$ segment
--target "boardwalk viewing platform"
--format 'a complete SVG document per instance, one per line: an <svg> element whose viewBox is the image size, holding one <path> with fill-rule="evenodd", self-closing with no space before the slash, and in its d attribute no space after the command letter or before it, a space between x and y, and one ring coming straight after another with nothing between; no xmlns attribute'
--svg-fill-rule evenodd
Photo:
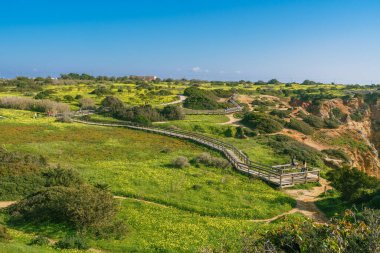
<svg viewBox="0 0 380 253"><path fill-rule="evenodd" d="M78 119L74 119L75 122L84 124L111 127L121 127L155 133L178 138L190 140L218 151L224 155L237 171L248 175L259 178L273 185L281 188L290 187L298 184L302 184L310 182L318 182L320 178L320 170L311 168L309 169L303 169L295 167L283 169L278 166L269 166L256 163L250 160L249 157L232 145L221 141L217 139L196 133L179 129L168 128L164 128L156 126L146 126L138 124L132 122L112 123L95 122Z"/></svg>

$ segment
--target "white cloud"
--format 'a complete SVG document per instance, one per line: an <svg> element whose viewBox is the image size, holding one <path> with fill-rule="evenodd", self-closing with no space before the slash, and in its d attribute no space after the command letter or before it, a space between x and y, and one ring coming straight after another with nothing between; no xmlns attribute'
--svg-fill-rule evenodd
<svg viewBox="0 0 380 253"><path fill-rule="evenodd" d="M237 74L241 74L243 72L239 70L235 70L237 71L233 71Z"/></svg>
<svg viewBox="0 0 380 253"><path fill-rule="evenodd" d="M195 67L193 67L192 70L194 72L201 72L201 68L197 66Z"/></svg>

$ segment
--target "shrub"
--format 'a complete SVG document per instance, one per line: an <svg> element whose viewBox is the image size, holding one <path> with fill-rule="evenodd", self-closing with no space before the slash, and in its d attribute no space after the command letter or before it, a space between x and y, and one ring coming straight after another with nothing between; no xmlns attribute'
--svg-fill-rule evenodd
<svg viewBox="0 0 380 253"><path fill-rule="evenodd" d="M291 111L289 110L280 110L274 109L276 110L272 110L270 113L270 115L276 116L280 118L284 118L288 117Z"/></svg>
<svg viewBox="0 0 380 253"><path fill-rule="evenodd" d="M278 134L279 135L263 136L256 137L259 143L266 145L272 148L274 152L280 155L285 155L291 157L295 156L297 160L301 161L305 160L308 164L316 166L323 166L323 159L322 161L323 156L321 152L315 149L295 140L290 137L284 135Z"/></svg>
<svg viewBox="0 0 380 253"><path fill-rule="evenodd" d="M42 172L42 175L45 179L45 186L48 187L56 186L75 187L80 185L84 183L83 182L79 175L80 174L75 171L70 169L64 169L60 167L56 167L58 168L47 169L49 170Z"/></svg>
<svg viewBox="0 0 380 253"><path fill-rule="evenodd" d="M74 97L73 97L70 95L65 95L64 98L66 101L71 102L75 100Z"/></svg>
<svg viewBox="0 0 380 253"><path fill-rule="evenodd" d="M375 196L376 191L380 186L380 182L376 178L369 176L365 173L355 168L350 169L346 167L344 168L339 168L335 170L328 173L329 178L333 187L340 192L343 199L348 201L355 202L360 202L367 201Z"/></svg>
<svg viewBox="0 0 380 253"><path fill-rule="evenodd" d="M228 127L225 131L224 133L225 137L234 137L236 133L235 129L231 127Z"/></svg>
<svg viewBox="0 0 380 253"><path fill-rule="evenodd" d="M62 222L68 223L78 230L84 230L88 228L102 226L110 221L114 217L116 210L116 203L111 194L99 189L84 185L74 187L70 187L56 186L47 188L32 194L12 206L8 208L11 215L11 220L15 221L36 222L44 222L48 221L57 223Z"/></svg>
<svg viewBox="0 0 380 253"><path fill-rule="evenodd" d="M47 160L42 156L26 154L18 152L10 152L0 147L0 177L9 175L13 175L15 176L24 174L30 172L34 172L38 171L43 168L47 166Z"/></svg>
<svg viewBox="0 0 380 253"><path fill-rule="evenodd" d="M324 120L325 124L325 125L327 128L334 129L338 128L340 126L340 122L335 119L326 119Z"/></svg>
<svg viewBox="0 0 380 253"><path fill-rule="evenodd" d="M147 125L154 121L160 121L165 120L164 116L160 112L158 109L153 108L149 105L133 107L128 109L121 100L115 97L108 96L101 102L102 108L99 110L104 113L109 114L114 117L122 120L131 121Z"/></svg>
<svg viewBox="0 0 380 253"><path fill-rule="evenodd" d="M302 119L308 124L316 128L320 129L325 127L325 123L323 119L317 116L313 115L309 114L311 115L301 115Z"/></svg>
<svg viewBox="0 0 380 253"><path fill-rule="evenodd" d="M50 97L50 95L54 94L55 92L52 90L44 90L46 91L42 91L36 94L37 95L33 98L38 99L46 99Z"/></svg>
<svg viewBox="0 0 380 253"><path fill-rule="evenodd" d="M41 235L37 235L39 236L34 237L29 244L32 245L36 245L40 246L49 245L50 243L49 239L48 238Z"/></svg>
<svg viewBox="0 0 380 253"><path fill-rule="evenodd" d="M112 95L113 94L112 90L104 86L100 86L98 87L94 90L91 92L90 93L90 94L94 94L98 96Z"/></svg>
<svg viewBox="0 0 380 253"><path fill-rule="evenodd" d="M93 99L89 98L81 98L79 101L79 107L80 105L81 109L88 110L94 109L96 108L95 103L95 101Z"/></svg>
<svg viewBox="0 0 380 253"><path fill-rule="evenodd" d="M302 121L300 121L296 119L293 118L289 120L291 121L286 123L286 127L296 130L307 135L311 135L313 132L314 131L312 127L306 123Z"/></svg>
<svg viewBox="0 0 380 253"><path fill-rule="evenodd" d="M70 114L66 113L63 114L58 117L57 116L57 120L58 122L67 123L71 123L73 121L71 117L70 118Z"/></svg>
<svg viewBox="0 0 380 253"><path fill-rule="evenodd" d="M253 129L254 129L262 133L274 133L282 130L283 128L283 122L278 118L266 114L258 113L249 113L244 116L242 123Z"/></svg>
<svg viewBox="0 0 380 253"><path fill-rule="evenodd" d="M351 162L351 160L349 156L342 150L330 149L325 149L327 150L322 150L322 152L334 158L343 160L344 162L349 163Z"/></svg>
<svg viewBox="0 0 380 253"><path fill-rule="evenodd" d="M202 164L210 167L223 168L228 168L230 165L228 161L222 158L214 157L212 156L208 153L202 153L202 154L195 158L195 162L199 164Z"/></svg>
<svg viewBox="0 0 380 253"><path fill-rule="evenodd" d="M380 222L379 212L369 209L365 209L360 215L351 210L346 210L344 217L341 219L337 219L328 224L316 224L309 220L299 220L287 222L282 226L275 227L275 228L265 232L257 233L244 240L243 252L247 253L260 252L297 252L334 253L345 252L349 253L362 252L369 253L374 252L378 252L380 248Z"/></svg>
<svg viewBox="0 0 380 253"><path fill-rule="evenodd" d="M11 237L8 232L6 227L0 224L0 242L3 241L7 241L11 239Z"/></svg>
<svg viewBox="0 0 380 253"><path fill-rule="evenodd" d="M165 119L170 120L181 120L185 118L185 115L181 107L177 106L169 105L167 106L166 106L162 109L161 113Z"/></svg>
<svg viewBox="0 0 380 253"><path fill-rule="evenodd" d="M176 168L182 168L180 169L187 167L191 166L190 165L187 157L180 156L176 158L172 161L172 165Z"/></svg>
<svg viewBox="0 0 380 253"><path fill-rule="evenodd" d="M49 100L37 100L29 98L17 97L2 97L4 98L0 98L0 107L5 108L17 109L24 110L29 110L39 112L48 112L54 115L58 113L66 113L70 111L69 105L65 104L56 102Z"/></svg>
<svg viewBox="0 0 380 253"><path fill-rule="evenodd" d="M195 87L189 87L184 90L184 95L188 97L187 98L184 102L184 107L199 110L213 110L223 108L227 107L223 104L217 102L218 98L214 93L208 90L203 90L199 88Z"/></svg>
<svg viewBox="0 0 380 253"><path fill-rule="evenodd" d="M342 111L338 108L334 107L336 108L332 108L331 111L331 113L334 119L335 118L339 120L342 119L344 115Z"/></svg>
<svg viewBox="0 0 380 253"><path fill-rule="evenodd" d="M236 128L235 138L242 139L246 138L246 132L244 128L240 126Z"/></svg>
<svg viewBox="0 0 380 253"><path fill-rule="evenodd" d="M86 250L90 248L86 241L83 237L77 236L68 236L58 241L55 245L56 248L61 249L73 249Z"/></svg>

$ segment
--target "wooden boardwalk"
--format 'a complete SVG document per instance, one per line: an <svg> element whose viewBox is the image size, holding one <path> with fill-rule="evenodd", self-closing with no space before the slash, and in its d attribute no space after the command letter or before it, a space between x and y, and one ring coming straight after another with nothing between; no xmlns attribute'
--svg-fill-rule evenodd
<svg viewBox="0 0 380 253"><path fill-rule="evenodd" d="M196 133L179 129L165 128L154 126L144 126L132 122L114 123L107 123L87 121L74 119L74 122L82 123L84 124L111 127L120 127L144 131L193 141L218 151L224 155L233 166L237 170L242 173L265 180L269 183L282 188L310 182L318 182L320 177L320 170L316 169L305 171L296 170L295 172L285 173L277 168L264 165L253 162L241 151L232 145L221 141L217 139Z"/></svg>

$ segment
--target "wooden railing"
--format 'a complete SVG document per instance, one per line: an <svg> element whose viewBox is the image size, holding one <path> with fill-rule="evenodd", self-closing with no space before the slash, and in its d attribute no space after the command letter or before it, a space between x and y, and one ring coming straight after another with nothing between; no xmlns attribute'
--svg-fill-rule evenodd
<svg viewBox="0 0 380 253"><path fill-rule="evenodd" d="M166 128L155 126L147 126L131 122L110 123L89 121L78 119L74 119L75 122L91 125L107 126L112 127L122 127L160 134L190 140L221 152L233 166L236 169L242 173L252 176L260 178L276 186L283 187L287 187L303 183L319 181L319 170L316 169L311 171L303 171L291 173L279 173L277 169L269 166L253 162L248 157L248 156L234 146L214 138L193 132L175 128Z"/></svg>

